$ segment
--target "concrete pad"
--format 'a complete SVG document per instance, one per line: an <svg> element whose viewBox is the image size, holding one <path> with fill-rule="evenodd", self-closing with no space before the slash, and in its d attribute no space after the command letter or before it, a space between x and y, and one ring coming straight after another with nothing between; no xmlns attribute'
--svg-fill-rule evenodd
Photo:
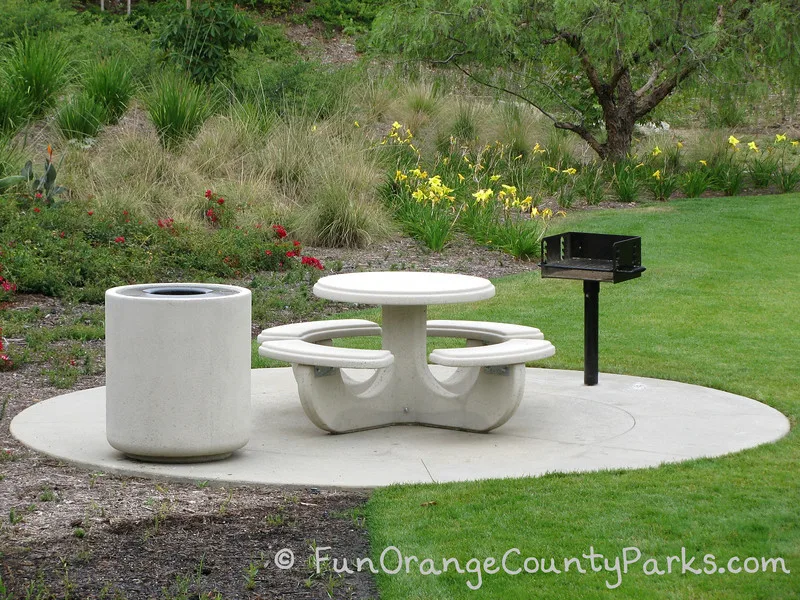
<svg viewBox="0 0 800 600"><path fill-rule="evenodd" d="M417 426L397 426L334 436L316 428L302 412L291 368L252 370L253 423L250 443L227 460L198 464L146 464L126 458L107 444L105 430L105 388L96 388L54 397L27 408L12 421L11 432L16 438L36 450L95 471L157 478L234 484L367 488L398 483L423 483L540 475L549 472L570 472L650 467L694 458L718 456L774 441L789 432L789 422L780 412L754 400L716 390L669 381L601 373L599 386L583 386L583 372L527 368L525 396L518 411L506 424L486 435ZM433 371L441 379L451 370L434 366Z"/></svg>

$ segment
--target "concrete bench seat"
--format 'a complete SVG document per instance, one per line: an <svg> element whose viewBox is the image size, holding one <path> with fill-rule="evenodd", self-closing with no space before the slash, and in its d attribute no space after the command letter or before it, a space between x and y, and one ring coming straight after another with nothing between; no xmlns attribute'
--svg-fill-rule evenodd
<svg viewBox="0 0 800 600"><path fill-rule="evenodd" d="M321 367L361 369L377 369L390 366L394 361L394 357L389 350L372 350L345 348L321 345L298 339L284 339L263 342L259 348L259 355L288 362L297 365L303 365Z"/></svg>
<svg viewBox="0 0 800 600"><path fill-rule="evenodd" d="M298 339L303 341L312 343L345 337L366 336L381 336L381 327L372 321L361 319L342 319L338 320L317 321L297 323L278 326L263 330L257 339L260 344L270 341Z"/></svg>
<svg viewBox="0 0 800 600"><path fill-rule="evenodd" d="M432 337L454 337L494 344L512 339L522 339L543 340L544 336L538 328L515 324L483 321L455 320L428 320L427 325L427 336Z"/></svg>
<svg viewBox="0 0 800 600"><path fill-rule="evenodd" d="M461 348L439 349L432 351L429 357L430 362L444 366L459 367L472 367L479 366L484 367L503 366L520 364L549 357L555 355L555 347L549 342L545 340L527 339L511 339L498 343L486 345Z"/></svg>

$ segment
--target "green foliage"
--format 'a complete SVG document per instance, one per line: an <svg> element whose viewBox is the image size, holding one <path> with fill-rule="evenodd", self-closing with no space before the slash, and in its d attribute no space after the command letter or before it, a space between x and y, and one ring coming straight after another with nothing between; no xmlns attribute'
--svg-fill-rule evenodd
<svg viewBox="0 0 800 600"><path fill-rule="evenodd" d="M776 177L779 166L777 157L773 156L771 152L757 152L747 160L750 179L756 188L765 188L769 186Z"/></svg>
<svg viewBox="0 0 800 600"><path fill-rule="evenodd" d="M7 84L22 94L33 115L40 115L53 104L66 83L70 62L67 51L64 47L54 43L45 36L34 37L26 33L20 37L16 37L8 54L5 59L4 71L7 79Z"/></svg>
<svg viewBox="0 0 800 600"><path fill-rule="evenodd" d="M779 188L782 192L787 193L794 191L800 183L800 164L790 167L784 166L777 172L777 179Z"/></svg>
<svg viewBox="0 0 800 600"><path fill-rule="evenodd" d="M703 167L686 172L681 177L680 182L680 186L687 198L698 198L709 189L711 177L707 168Z"/></svg>
<svg viewBox="0 0 800 600"><path fill-rule="evenodd" d="M163 28L155 43L166 52L169 59L180 68L185 70L195 81L209 83L218 78L227 79L231 78L235 65L231 51L237 48L248 48L258 40L259 29L248 16L230 4L219 2L193 3L190 11L179 9L163 24Z"/></svg>
<svg viewBox="0 0 800 600"><path fill-rule="evenodd" d="M73 97L59 108L55 120L56 127L65 139L76 139L80 140L96 136L101 127L108 117L106 107L85 92Z"/></svg>
<svg viewBox="0 0 800 600"><path fill-rule="evenodd" d="M125 112L134 90L133 83L130 72L123 63L116 59L105 61L97 63L91 68L83 81L84 93L105 109L108 122L115 123Z"/></svg>
<svg viewBox="0 0 800 600"><path fill-rule="evenodd" d="M612 188L620 202L633 202L637 201L642 185L639 170L643 168L639 163L634 164L634 160L626 160L618 163L613 166Z"/></svg>
<svg viewBox="0 0 800 600"><path fill-rule="evenodd" d="M155 77L150 91L146 99L146 106L151 119L156 127L163 145L172 150L197 132L212 112L213 107L205 89L195 84L185 76L170 71L166 71Z"/></svg>
<svg viewBox="0 0 800 600"><path fill-rule="evenodd" d="M548 116L556 126L580 135L602 159L622 160L629 151L634 124L645 117L674 91L700 73L707 79L709 89L741 82L747 72L767 71L767 65L777 65L789 87L800 81L799 22L794 0L773 0L767 9L753 10L750 0L731 0L721 13L716 0L696 0L690 10L683 10L684 0L616 3L587 0L524 1L520 0L402 0L381 9L373 25L371 43L379 51L456 65L476 82L513 94L516 101L524 99ZM784 33L778 42L769 30L775 25ZM762 45L769 45L775 51L762 53Z"/></svg>
<svg viewBox="0 0 800 600"><path fill-rule="evenodd" d="M667 201L673 193L677 190L679 185L677 176L671 173L667 173L666 169L655 171L647 181L647 186L653 195L654 200L659 201Z"/></svg>
<svg viewBox="0 0 800 600"><path fill-rule="evenodd" d="M606 183L604 179L604 167L594 164L583 168L576 178L574 187L577 195L585 200L588 205L596 205L600 203L605 199L606 193Z"/></svg>
<svg viewBox="0 0 800 600"><path fill-rule="evenodd" d="M0 137L7 135L12 135L20 129L30 116L31 112L26 95L20 87L14 85L10 85L10 77L0 70L0 103Z"/></svg>
<svg viewBox="0 0 800 600"><path fill-rule="evenodd" d="M328 26L342 29L344 33L351 35L368 31L379 10L387 4L381 0L316 0L306 15L307 17L320 19Z"/></svg>
<svg viewBox="0 0 800 600"><path fill-rule="evenodd" d="M32 35L47 35L68 26L74 21L76 16L72 10L65 10L69 3L61 0L3 0L0 12L0 43L9 42L26 30Z"/></svg>

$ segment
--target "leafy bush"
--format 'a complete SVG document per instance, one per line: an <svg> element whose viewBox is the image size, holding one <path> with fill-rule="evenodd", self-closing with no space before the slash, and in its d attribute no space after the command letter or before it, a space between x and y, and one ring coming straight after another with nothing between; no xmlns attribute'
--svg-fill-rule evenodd
<svg viewBox="0 0 800 600"><path fill-rule="evenodd" d="M748 160L749 172L750 178L753 184L757 188L766 188L772 183L776 176L779 167L777 158L767 153L759 153Z"/></svg>
<svg viewBox="0 0 800 600"><path fill-rule="evenodd" d="M586 203L590 205L596 205L604 200L606 193L606 184L603 178L603 170L602 166L592 165L584 168L576 178L574 187L577 194L585 199Z"/></svg>
<svg viewBox="0 0 800 600"><path fill-rule="evenodd" d="M73 11L65 10L62 2L58 0L3 0L0 15L0 43L13 40L22 31L28 31L33 35L43 35L64 28L74 21L76 15Z"/></svg>
<svg viewBox="0 0 800 600"><path fill-rule="evenodd" d="M208 83L218 78L230 78L236 65L230 52L236 48L247 48L258 42L259 30L251 18L229 3L194 3L190 11L179 9L164 24L156 43L178 67L184 69L195 81Z"/></svg>
<svg viewBox="0 0 800 600"><path fill-rule="evenodd" d="M26 33L24 36L15 38L10 53L6 58L5 71L10 85L20 92L34 115L38 115L53 104L66 83L70 61L66 50L58 44L54 43L45 36L33 37Z"/></svg>
<svg viewBox="0 0 800 600"><path fill-rule="evenodd" d="M156 77L151 91L146 99L147 110L158 132L163 145L167 148L172 149L197 132L212 112L212 104L204 90L184 76L168 71Z"/></svg>
<svg viewBox="0 0 800 600"><path fill-rule="evenodd" d="M108 117L108 113L105 107L85 92L76 96L60 107L56 115L55 123L61 135L66 139L83 139L96 136L101 127Z"/></svg>
<svg viewBox="0 0 800 600"><path fill-rule="evenodd" d="M378 11L386 3L381 0L316 0L310 10L305 15L308 17L321 19L328 26L342 29L348 35L368 31Z"/></svg>
<svg viewBox="0 0 800 600"><path fill-rule="evenodd" d="M130 72L122 63L116 60L106 61L95 64L84 79L84 89L85 95L104 108L108 122L115 123L125 112L133 92L133 84Z"/></svg>

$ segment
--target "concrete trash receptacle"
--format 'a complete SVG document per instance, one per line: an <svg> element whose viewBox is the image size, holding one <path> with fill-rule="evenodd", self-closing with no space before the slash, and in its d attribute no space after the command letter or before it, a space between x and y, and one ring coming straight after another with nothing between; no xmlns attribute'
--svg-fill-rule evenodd
<svg viewBox="0 0 800 600"><path fill-rule="evenodd" d="M109 289L105 294L106 336L106 435L111 446L133 458L158 462L197 462L224 458L248 443L250 428L251 292L244 288L221 284L168 283L131 285Z"/></svg>

